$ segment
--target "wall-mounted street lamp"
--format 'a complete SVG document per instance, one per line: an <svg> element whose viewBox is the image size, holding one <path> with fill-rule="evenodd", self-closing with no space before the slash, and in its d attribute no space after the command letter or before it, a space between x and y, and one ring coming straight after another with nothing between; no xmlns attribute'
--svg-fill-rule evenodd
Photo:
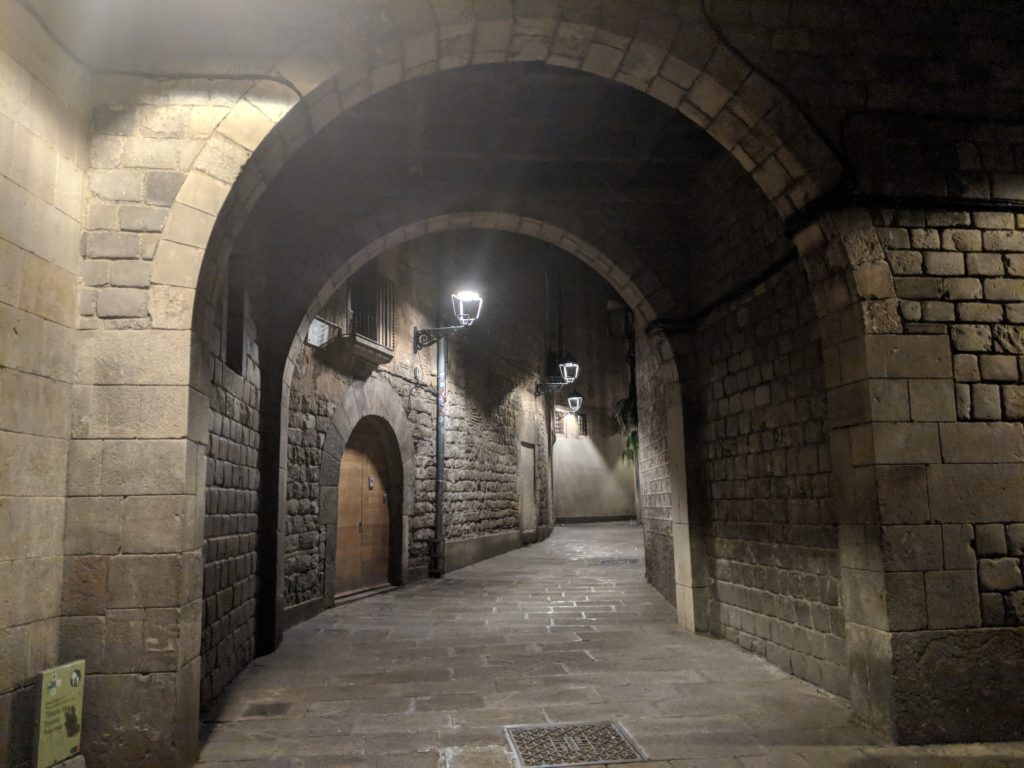
<svg viewBox="0 0 1024 768"><path fill-rule="evenodd" d="M458 324L444 327L422 329L414 328L414 351L418 351L440 341L452 333L473 324L479 317L482 307L483 300L479 293L472 291L460 291L451 295L454 316L458 320Z"/></svg>
<svg viewBox="0 0 1024 768"><path fill-rule="evenodd" d="M558 364L558 373L562 374L562 379L566 384L570 384L580 376L580 364L570 355Z"/></svg>
<svg viewBox="0 0 1024 768"><path fill-rule="evenodd" d="M567 402L570 413L576 414L581 409L583 401L583 398L581 394L578 390L574 390L567 398Z"/></svg>
<svg viewBox="0 0 1024 768"><path fill-rule="evenodd" d="M573 383L578 378L580 366L571 356L559 364L559 370L562 378L565 384Z"/></svg>
<svg viewBox="0 0 1024 768"><path fill-rule="evenodd" d="M413 328L414 353L437 343L437 389L436 434L435 501L434 537L429 558L429 576L437 578L445 573L444 552L444 474L446 407L446 339L448 335L471 325L479 318L483 300L478 292L463 290L452 295L452 309L458 325L424 329Z"/></svg>
<svg viewBox="0 0 1024 768"><path fill-rule="evenodd" d="M558 364L559 374L555 376L549 376L539 381L535 388L535 397L545 393L557 391L569 384L574 382L578 377L580 370L580 364L574 360L572 356L568 356L564 361Z"/></svg>
<svg viewBox="0 0 1024 768"><path fill-rule="evenodd" d="M567 397L568 412L555 409L552 414L556 427L560 426L564 419L568 415L576 415L582 407L583 397L579 391L575 390Z"/></svg>
<svg viewBox="0 0 1024 768"><path fill-rule="evenodd" d="M483 300L479 293L472 291L460 291L452 296L453 312L455 316L463 326L468 326L473 324L479 317L482 307Z"/></svg>

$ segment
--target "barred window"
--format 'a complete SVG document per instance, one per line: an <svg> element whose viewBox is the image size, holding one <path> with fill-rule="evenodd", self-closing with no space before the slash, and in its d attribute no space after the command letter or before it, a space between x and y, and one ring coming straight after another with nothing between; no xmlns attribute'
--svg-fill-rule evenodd
<svg viewBox="0 0 1024 768"><path fill-rule="evenodd" d="M377 274L371 272L354 279L350 286L348 301L348 315L347 332L370 340L392 351L395 345L395 316L394 287L391 281Z"/></svg>
<svg viewBox="0 0 1024 768"><path fill-rule="evenodd" d="M553 420L553 431L554 435L563 437L566 435L565 422L565 416L568 415L567 412L557 409L556 409Z"/></svg>

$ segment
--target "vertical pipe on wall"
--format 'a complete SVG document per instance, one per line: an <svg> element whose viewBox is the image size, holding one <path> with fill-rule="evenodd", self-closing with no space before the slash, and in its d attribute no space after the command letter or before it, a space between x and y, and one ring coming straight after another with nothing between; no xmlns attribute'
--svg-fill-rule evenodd
<svg viewBox="0 0 1024 768"><path fill-rule="evenodd" d="M437 578L443 575L445 566L444 561L444 481L446 406L446 338L442 336L437 343L437 401L436 436L435 504L434 537L430 566L430 576Z"/></svg>
<svg viewBox="0 0 1024 768"><path fill-rule="evenodd" d="M444 493L445 487L445 439L447 400L446 381L447 351L447 341L443 333L437 342L437 383L435 473L435 505L434 534L429 561L429 576L436 578L443 576L445 571ZM437 286L437 312L435 326L440 327L444 325L441 314L445 305L443 287L446 283L444 278L445 264L444 252L439 250L436 255L435 270L438 279Z"/></svg>

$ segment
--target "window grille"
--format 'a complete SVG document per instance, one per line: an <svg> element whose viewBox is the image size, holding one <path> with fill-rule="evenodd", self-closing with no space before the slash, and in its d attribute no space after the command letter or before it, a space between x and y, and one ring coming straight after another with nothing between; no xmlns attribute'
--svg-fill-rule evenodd
<svg viewBox="0 0 1024 768"><path fill-rule="evenodd" d="M552 420L553 422L553 431L554 435L563 437L566 435L565 422L565 417L567 413L563 411L556 411Z"/></svg>
<svg viewBox="0 0 1024 768"><path fill-rule="evenodd" d="M349 293L348 308L348 332L370 340L393 351L395 344L395 307L393 282L375 273L353 280Z"/></svg>

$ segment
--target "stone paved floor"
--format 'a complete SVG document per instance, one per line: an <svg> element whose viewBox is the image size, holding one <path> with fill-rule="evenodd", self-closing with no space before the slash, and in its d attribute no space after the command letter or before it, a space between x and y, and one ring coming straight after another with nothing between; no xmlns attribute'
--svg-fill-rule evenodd
<svg viewBox="0 0 1024 768"><path fill-rule="evenodd" d="M846 705L727 642L679 631L672 608L643 580L640 530L634 524L560 526L547 541L432 580L341 606L289 631L279 651L257 660L224 695L206 725L200 763L207 768L503 768L514 765L500 729L502 725L612 719L620 720L651 759L646 768L877 766L1024 766L1024 744L910 748L886 747L850 721Z"/></svg>

